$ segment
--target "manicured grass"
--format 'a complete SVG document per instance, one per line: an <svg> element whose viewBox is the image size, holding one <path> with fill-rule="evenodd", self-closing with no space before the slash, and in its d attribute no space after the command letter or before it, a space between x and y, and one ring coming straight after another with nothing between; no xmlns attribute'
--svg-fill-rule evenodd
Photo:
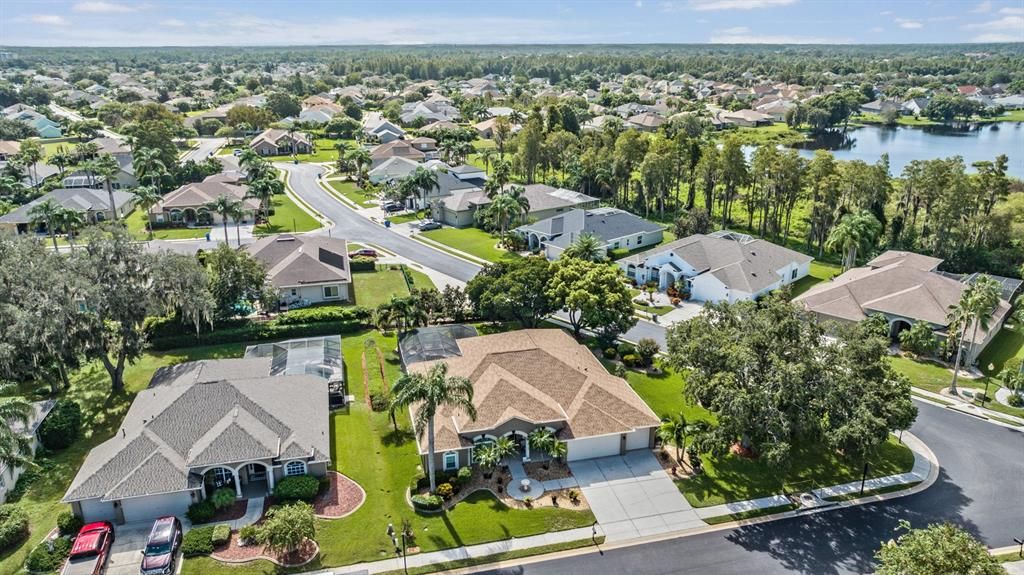
<svg viewBox="0 0 1024 575"><path fill-rule="evenodd" d="M254 234L264 234L311 231L321 227L319 221L297 205L293 199L287 194L278 194L273 197L274 214L270 216L269 223L259 225L254 228Z"/></svg>
<svg viewBox="0 0 1024 575"><path fill-rule="evenodd" d="M338 158L339 153L336 147L339 142L346 141L354 144L354 140L339 140L324 138L316 138L313 140L315 151L311 154L296 154L295 158L302 162L311 162L316 163L331 162L335 162ZM267 156L268 161L290 161L294 158L288 154L276 156Z"/></svg>
<svg viewBox="0 0 1024 575"><path fill-rule="evenodd" d="M984 373L991 376L1000 374L1007 360L1014 358L1024 362L1024 326L1018 325L1005 325L980 355L978 361L978 365ZM990 364L995 367L991 371L988 367Z"/></svg>
<svg viewBox="0 0 1024 575"><path fill-rule="evenodd" d="M709 525L716 525L733 521L737 521L791 511L796 509L800 506L791 502L790 504L771 507L740 512L732 514L712 517L703 519L703 521Z"/></svg>
<svg viewBox="0 0 1024 575"><path fill-rule="evenodd" d="M79 144L79 142L71 141L54 141L43 139L39 139L43 152L45 157L51 156L62 148L68 152L73 151Z"/></svg>
<svg viewBox="0 0 1024 575"><path fill-rule="evenodd" d="M404 213L399 215L391 215L386 218L395 224L420 221L426 218L431 214L426 210L421 210L422 211Z"/></svg>
<svg viewBox="0 0 1024 575"><path fill-rule="evenodd" d="M496 236L478 228L461 228L445 227L441 229L422 232L424 237L463 252L468 253L482 259L493 262L506 258L518 256L496 246L499 240Z"/></svg>
<svg viewBox="0 0 1024 575"><path fill-rule="evenodd" d="M365 307L373 308L390 300L393 295L404 297L410 294L400 269L397 266L391 269L380 268L372 272L366 271L352 272L355 298L354 304ZM430 286L429 282L425 285Z"/></svg>
<svg viewBox="0 0 1024 575"><path fill-rule="evenodd" d="M662 372L658 374L650 374L629 369L625 378L632 388L651 408L660 417L682 413L689 423L700 420L716 423L714 414L700 406L690 403L683 395L684 375L662 365ZM605 361L606 366L610 365Z"/></svg>
<svg viewBox="0 0 1024 575"><path fill-rule="evenodd" d="M162 240L203 238L209 232L214 233L218 230L210 227L198 227L196 228L177 228L155 229L153 234L153 238ZM146 230L147 218L144 210L138 208L131 213L126 220L127 227L132 236L141 240L147 240L149 237ZM233 234L235 230L231 229L229 233ZM223 234L222 228L218 228Z"/></svg>
<svg viewBox="0 0 1024 575"><path fill-rule="evenodd" d="M57 514L69 507L60 501L90 449L111 437L117 430L135 394L147 386L153 373L157 368L186 361L209 358L241 357L245 344L230 344L217 346L185 349L159 353L147 352L137 361L125 369L126 392L111 397L109 377L99 362L90 363L71 376L72 384L64 396L79 403L83 412L83 437L70 447L38 460L42 476L32 483L18 503L24 507L30 518L31 535L22 545L0 555L0 573L9 574L19 572L28 553L46 533L55 527Z"/></svg>
<svg viewBox="0 0 1024 575"><path fill-rule="evenodd" d="M421 575L494 563L551 553L595 546L603 544L605 540L605 536L600 536L595 539L587 539L569 542L546 545L524 549L510 551L479 557L449 561L421 567L413 567L408 570L408 575ZM379 575L403 575L406 571L398 570L384 572Z"/></svg>
<svg viewBox="0 0 1024 575"><path fill-rule="evenodd" d="M377 205L370 196L361 189L356 186L355 182L339 180L326 181L328 185L339 194L349 200L362 207L372 207Z"/></svg>
<svg viewBox="0 0 1024 575"><path fill-rule="evenodd" d="M950 386L952 379L952 370L933 362L899 356L890 358L895 369L909 378L913 386L937 393ZM985 402L984 407L993 411L1024 418L1024 409L1010 407L995 400L996 391L1001 387L999 378L989 376L973 379L960 377L957 383L958 387L984 391L987 383L989 400ZM1010 353L1021 354L1020 348L1013 348L1021 342L1014 331L1005 327L985 351L988 352L999 344L1003 347L995 352L1005 357ZM989 365L982 358L978 365ZM992 372L998 373L998 369ZM948 404L953 405L951 400Z"/></svg>
<svg viewBox="0 0 1024 575"><path fill-rule="evenodd" d="M829 280L833 277L841 273L841 267L827 262L812 261L809 267L809 271L808 275L802 278L795 283L789 286L790 292L790 296L794 298L802 294L818 283Z"/></svg>
<svg viewBox="0 0 1024 575"><path fill-rule="evenodd" d="M891 485L874 489L866 489L862 495L860 492L849 493L833 497L826 498L826 501L835 502L840 502L852 500L874 495L879 495L907 490L921 483L921 481L897 485Z"/></svg>
<svg viewBox="0 0 1024 575"><path fill-rule="evenodd" d="M798 482L811 481L814 488L841 484L861 479L863 466L860 462L843 459L838 453L820 445L795 447L791 456L792 466L788 472L781 473L756 460L744 458L733 454L718 458L707 455L701 456L704 472L700 475L676 483L679 489L694 507L702 507L780 494L794 487ZM878 453L870 462L868 478L880 477L907 472L913 468L914 459L913 452L891 436L879 449Z"/></svg>

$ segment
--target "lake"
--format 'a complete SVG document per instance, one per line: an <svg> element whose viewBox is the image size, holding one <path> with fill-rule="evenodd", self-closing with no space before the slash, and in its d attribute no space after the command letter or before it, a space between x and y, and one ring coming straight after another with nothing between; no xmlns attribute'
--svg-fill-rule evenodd
<svg viewBox="0 0 1024 575"><path fill-rule="evenodd" d="M875 163L884 152L889 154L892 175L899 176L906 164L913 160L925 160L950 157L956 155L962 156L970 172L971 164L978 161L992 161L998 154L1006 154L1009 158L1007 174L1024 180L1024 122L1001 122L960 128L946 126L898 127L866 126L843 133L827 134L812 141L796 145L801 155L810 158L817 149L831 150L837 160L861 160L870 164Z"/></svg>

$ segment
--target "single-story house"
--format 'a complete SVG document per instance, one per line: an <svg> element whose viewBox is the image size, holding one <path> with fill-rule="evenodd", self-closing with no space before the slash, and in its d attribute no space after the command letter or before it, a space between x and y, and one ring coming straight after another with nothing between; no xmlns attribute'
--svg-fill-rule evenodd
<svg viewBox="0 0 1024 575"><path fill-rule="evenodd" d="M215 175L202 182L186 184L167 194L149 210L154 222L206 226L222 224L221 215L209 209L206 205L220 196L226 195L243 202L243 216L237 223L246 224L254 222L261 205L259 200L246 196L249 189L245 186L226 183L217 180Z"/></svg>
<svg viewBox="0 0 1024 575"><path fill-rule="evenodd" d="M222 486L233 489L238 499L267 496L284 477L303 475L324 476L330 463L330 448L328 384L334 367L325 363L326 345L321 345L321 353L313 353L314 346L301 346L301 353L245 358L193 361L157 369L148 387L136 395L116 435L90 451L63 498L75 515L87 522L106 520L119 524L150 521L164 515L184 516L190 504L204 500Z"/></svg>
<svg viewBox="0 0 1024 575"><path fill-rule="evenodd" d="M378 145L371 152L371 169L379 166L387 160L394 157L402 157L417 162L423 162L426 158L426 154L416 147L414 147L410 141L402 140L395 140Z"/></svg>
<svg viewBox="0 0 1024 575"><path fill-rule="evenodd" d="M41 401L31 403L32 410L30 414L27 427L20 421L7 422L8 427L13 431L29 438L31 453L35 453L40 443L37 433L40 425L56 404L56 399ZM24 471L23 467L0 462L0 504L5 503L9 493L15 486L19 478Z"/></svg>
<svg viewBox="0 0 1024 575"><path fill-rule="evenodd" d="M138 181L135 175L131 152L126 154L120 153L113 156L120 168L114 175L110 185L115 189L129 189L138 186ZM105 189L104 176L98 176L86 170L79 170L66 172L61 185L65 188L86 188Z"/></svg>
<svg viewBox="0 0 1024 575"><path fill-rule="evenodd" d="M573 209L561 214L518 227L513 231L525 239L530 250L543 250L548 260L557 260L564 250L574 243L581 235L588 234L595 236L602 241L605 250L625 249L630 250L659 244L663 239L664 228L660 225L623 210L605 207L590 209Z"/></svg>
<svg viewBox="0 0 1024 575"><path fill-rule="evenodd" d="M34 200L0 217L0 228L20 234L33 231L32 217L28 214L36 205L49 200L63 207L82 213L87 223L91 224L112 219L109 195L103 190L86 188L62 189L53 190ZM119 218L123 218L131 212L134 206L134 196L126 191L113 190L114 202Z"/></svg>
<svg viewBox="0 0 1024 575"><path fill-rule="evenodd" d="M717 115L722 120L737 126L746 127L756 127L770 125L774 122L770 115L747 109L735 111L724 111Z"/></svg>
<svg viewBox="0 0 1024 575"><path fill-rule="evenodd" d="M20 153L20 142L11 140L0 140L0 162L7 162Z"/></svg>
<svg viewBox="0 0 1024 575"><path fill-rule="evenodd" d="M425 123L445 120L456 121L460 119L461 115L458 109L448 101L440 99L434 99L433 98L418 102L408 102L403 104L400 119L401 123L407 125L420 121Z"/></svg>
<svg viewBox="0 0 1024 575"><path fill-rule="evenodd" d="M642 112L628 118L626 122L630 124L637 129L647 132L655 132L659 127L665 123L665 118L653 112Z"/></svg>
<svg viewBox="0 0 1024 575"><path fill-rule="evenodd" d="M417 150L424 153L427 159L437 159L437 140L426 136L420 136L410 140L410 144Z"/></svg>
<svg viewBox="0 0 1024 575"><path fill-rule="evenodd" d="M892 100L885 100L879 99L861 105L859 109L860 113L866 113L879 115L891 111L901 114L910 113L905 111L902 103Z"/></svg>
<svg viewBox="0 0 1024 575"><path fill-rule="evenodd" d="M424 373L437 363L447 363L449 375L467 377L473 385L473 402L477 416L473 420L460 408L442 407L435 416L435 464L439 470L450 471L473 464L473 448L506 437L512 439L523 462L539 456L531 455L527 437L533 430L549 428L567 447L567 459L571 461L623 454L627 451L653 448L659 419L623 378L612 376L589 350L560 329L531 329L451 340L445 347L447 356L405 365L410 373ZM427 436L420 434L418 445L424 468L428 465ZM410 408L414 421L419 405Z"/></svg>
<svg viewBox="0 0 1024 575"><path fill-rule="evenodd" d="M366 112L363 117L363 132L368 136L373 138L382 143L386 143L405 138L405 131L399 126L386 119L380 112Z"/></svg>
<svg viewBox="0 0 1024 575"><path fill-rule="evenodd" d="M418 132L422 134L432 134L438 132L456 130L461 129L459 125L453 122L446 120L439 120L423 126Z"/></svg>
<svg viewBox="0 0 1024 575"><path fill-rule="evenodd" d="M824 319L842 322L858 322L874 314L881 314L888 320L892 339L897 342L899 333L919 321L926 322L941 340L947 337L950 309L958 303L966 286L979 276L971 275L963 278L951 277L936 270L943 260L911 252L888 250L863 266L851 269L828 282L820 283L794 299L794 303ZM971 365L1000 330L1011 310L1011 304L1003 296L990 316L987 329L979 328L975 339L972 329L968 330L965 365Z"/></svg>
<svg viewBox="0 0 1024 575"><path fill-rule="evenodd" d="M313 148L312 143L308 135L301 132L270 128L257 135L249 144L249 147L256 151L260 156L270 156L292 154L304 154L311 153Z"/></svg>
<svg viewBox="0 0 1024 575"><path fill-rule="evenodd" d="M454 190L432 204L432 217L436 220L454 227L466 227L474 225L476 212L490 204L491 200L483 190L483 184L479 182L481 175L470 173L456 175L462 181L473 186ZM532 184L523 186L530 208L527 219L542 220L575 209L595 208L600 204L599 199L574 191L541 184Z"/></svg>
<svg viewBox="0 0 1024 575"><path fill-rule="evenodd" d="M267 281L279 291L282 307L289 308L304 307L313 303L350 301L352 294L347 242L342 239L321 236L281 234L266 237L243 247L251 256L265 264L267 271Z"/></svg>
<svg viewBox="0 0 1024 575"><path fill-rule="evenodd" d="M2 114L5 119L22 123L36 131L39 137L44 138L57 138L62 137L63 133L59 123L52 120L39 112L33 107L20 103L9 106L3 110Z"/></svg>
<svg viewBox="0 0 1024 575"><path fill-rule="evenodd" d="M693 300L710 302L752 300L783 286L791 284L806 276L813 258L767 241L728 231L719 231L708 235L695 234L622 259L617 262L627 277L642 285L655 281L661 291L671 287L686 288Z"/></svg>

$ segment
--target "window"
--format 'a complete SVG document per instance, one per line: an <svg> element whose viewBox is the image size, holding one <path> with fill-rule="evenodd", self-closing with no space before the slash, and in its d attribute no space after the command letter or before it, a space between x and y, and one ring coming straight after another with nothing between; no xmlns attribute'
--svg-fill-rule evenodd
<svg viewBox="0 0 1024 575"><path fill-rule="evenodd" d="M287 463L285 467L284 474L286 477L297 476L306 474L306 464L302 461L292 461Z"/></svg>
<svg viewBox="0 0 1024 575"><path fill-rule="evenodd" d="M458 465L458 454L455 452L446 452L443 457L443 468L445 471L449 471L457 469Z"/></svg>
<svg viewBox="0 0 1024 575"><path fill-rule="evenodd" d="M798 274L798 270L797 269L793 269L791 273L791 279L796 279Z"/></svg>
<svg viewBox="0 0 1024 575"><path fill-rule="evenodd" d="M641 235L640 234L637 238L637 242L638 244L642 244L643 242L643 236Z"/></svg>
<svg viewBox="0 0 1024 575"><path fill-rule="evenodd" d="M219 467L212 470L213 471L214 487L220 487L230 483L233 481L233 475L230 470L226 468Z"/></svg>
<svg viewBox="0 0 1024 575"><path fill-rule="evenodd" d="M323 286L323 297L326 299L335 299L339 297L339 286L335 285L329 286Z"/></svg>

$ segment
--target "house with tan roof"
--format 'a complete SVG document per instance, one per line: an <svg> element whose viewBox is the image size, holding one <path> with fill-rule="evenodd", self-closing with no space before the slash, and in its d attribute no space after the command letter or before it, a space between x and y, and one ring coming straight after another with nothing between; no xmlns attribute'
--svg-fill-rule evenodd
<svg viewBox="0 0 1024 575"><path fill-rule="evenodd" d="M262 156L270 156L292 154L306 154L312 152L312 143L308 135L300 132L273 128L269 128L256 135L248 146Z"/></svg>
<svg viewBox="0 0 1024 575"><path fill-rule="evenodd" d="M416 162L423 162L426 158L426 154L416 147L414 147L410 141L402 140L395 140L378 145L371 152L371 169L379 166L389 159L395 157L401 157Z"/></svg>
<svg viewBox="0 0 1024 575"><path fill-rule="evenodd" d="M237 223L246 224L254 222L261 206L260 201L247 195L248 190L247 186L228 183L215 174L202 182L188 183L168 193L155 205L149 211L154 222L161 224L210 226L223 223L220 215L206 206L221 196L227 196L241 201L243 206L243 214Z"/></svg>
<svg viewBox="0 0 1024 575"><path fill-rule="evenodd" d="M352 292L347 244L346 240L322 236L281 234L266 237L243 247L254 258L264 263L267 270L267 280L280 294L281 307L287 309L307 306L316 303L350 301Z"/></svg>
<svg viewBox="0 0 1024 575"><path fill-rule="evenodd" d="M622 378L611 375L589 349L578 343L567 333L559 329L530 329L483 336L453 338L443 346L431 345L432 349L445 349L430 359L407 364L410 373L422 373L438 362L447 363L449 375L467 377L472 383L476 419L471 418L460 408L442 408L435 416L435 459L438 469L449 471L472 464L472 452L475 447L505 437L513 440L523 461L532 459L527 438L534 429L547 428L567 444L567 459L571 461L623 454L627 451L653 448L659 418ZM419 451L427 468L427 437L423 433L419 441ZM414 422L418 405L410 408Z"/></svg>
<svg viewBox="0 0 1024 575"><path fill-rule="evenodd" d="M890 335L897 342L899 333L919 321L927 323L941 340L947 337L950 309L958 303L965 288L979 276L975 274L962 277L937 271L942 259L904 251L888 250L863 266L851 269L828 282L820 283L794 299L795 304L823 319L841 322L859 322L874 314L881 314L889 322ZM1008 300L1020 285L1018 280L1009 291L1005 290L999 302L989 318L987 330L979 327L976 338L970 328L967 335L966 364L971 365L1000 330L1011 310Z"/></svg>

